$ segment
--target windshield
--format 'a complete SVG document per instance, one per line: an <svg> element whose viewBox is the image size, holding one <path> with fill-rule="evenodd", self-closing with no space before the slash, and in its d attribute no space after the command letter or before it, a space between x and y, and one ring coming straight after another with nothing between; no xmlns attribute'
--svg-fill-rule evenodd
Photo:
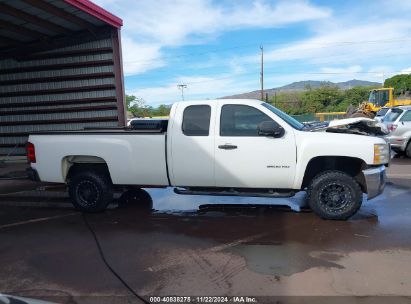
<svg viewBox="0 0 411 304"><path fill-rule="evenodd" d="M401 114L404 111L400 109L391 109L391 110L384 118L384 122L392 122L396 120Z"/></svg>
<svg viewBox="0 0 411 304"><path fill-rule="evenodd" d="M377 117L381 117L383 116L388 112L389 108L382 108L382 109L378 111L376 115Z"/></svg>
<svg viewBox="0 0 411 304"><path fill-rule="evenodd" d="M375 105L376 106L382 106L386 105L387 102L388 104L389 98L389 91L387 90L373 90L375 91L371 91L369 97L369 102Z"/></svg>
<svg viewBox="0 0 411 304"><path fill-rule="evenodd" d="M270 104L264 102L262 105L278 116L282 119L288 124L292 127L298 130L300 130L304 128L304 124L301 123L292 117L280 110Z"/></svg>

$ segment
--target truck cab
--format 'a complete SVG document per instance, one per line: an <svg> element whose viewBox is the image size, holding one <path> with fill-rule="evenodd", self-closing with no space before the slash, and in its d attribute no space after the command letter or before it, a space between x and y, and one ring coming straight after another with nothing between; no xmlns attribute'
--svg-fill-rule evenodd
<svg viewBox="0 0 411 304"><path fill-rule="evenodd" d="M173 107L170 114L169 131L171 135L168 139L171 179L174 185L179 186L229 187L242 188L292 188L294 181L296 165L295 129L304 127L301 123L288 116L286 121L273 117L273 111L278 110L268 104L254 101L219 100L211 102L182 102ZM278 133L268 136L260 136L259 127L262 122Z"/></svg>

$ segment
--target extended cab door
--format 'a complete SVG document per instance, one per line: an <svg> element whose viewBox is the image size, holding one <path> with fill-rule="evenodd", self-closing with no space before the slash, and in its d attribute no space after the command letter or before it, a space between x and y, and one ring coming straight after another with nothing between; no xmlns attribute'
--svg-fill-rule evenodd
<svg viewBox="0 0 411 304"><path fill-rule="evenodd" d="M215 149L215 166L216 186L221 187L268 188L292 188L296 165L296 147L293 129L274 114L260 104L255 102L248 105L232 103L220 102L217 115ZM285 134L279 138L259 136L257 128L262 121L274 121L282 126L285 130Z"/></svg>
<svg viewBox="0 0 411 304"><path fill-rule="evenodd" d="M215 187L214 170L214 137L216 105L183 102L178 104L169 115L173 118L169 123L168 145L170 149L168 155L168 162L171 184L175 186Z"/></svg>

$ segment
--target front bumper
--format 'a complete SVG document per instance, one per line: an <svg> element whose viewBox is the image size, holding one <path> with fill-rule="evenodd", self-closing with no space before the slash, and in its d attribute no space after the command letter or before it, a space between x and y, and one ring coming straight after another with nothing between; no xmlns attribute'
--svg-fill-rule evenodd
<svg viewBox="0 0 411 304"><path fill-rule="evenodd" d="M363 169L363 174L364 174L367 192L367 199L369 200L377 196L382 193L385 187L386 179L386 169L384 165L381 165L381 166L364 170Z"/></svg>

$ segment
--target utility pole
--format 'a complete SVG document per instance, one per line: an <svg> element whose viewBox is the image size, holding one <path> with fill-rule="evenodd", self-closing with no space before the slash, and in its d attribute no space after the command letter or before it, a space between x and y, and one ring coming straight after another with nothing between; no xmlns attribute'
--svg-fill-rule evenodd
<svg viewBox="0 0 411 304"><path fill-rule="evenodd" d="M261 92L261 100L264 101L264 54L263 45L260 45L261 55L261 70L260 74Z"/></svg>
<svg viewBox="0 0 411 304"><path fill-rule="evenodd" d="M180 91L181 89L181 97L184 102L184 89L188 88L187 87L187 85L185 84L178 84L177 87Z"/></svg>

